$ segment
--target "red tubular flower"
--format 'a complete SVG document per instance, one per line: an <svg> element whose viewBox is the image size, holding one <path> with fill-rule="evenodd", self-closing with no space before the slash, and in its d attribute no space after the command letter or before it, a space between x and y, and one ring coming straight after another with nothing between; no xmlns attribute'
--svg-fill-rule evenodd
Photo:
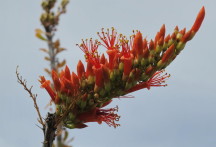
<svg viewBox="0 0 216 147"><path fill-rule="evenodd" d="M129 41L124 38L123 37L121 43L122 43L121 60L123 61L124 65L124 75L127 76L129 75L132 67L133 57L134 57L130 50L131 46L129 45Z"/></svg>
<svg viewBox="0 0 216 147"><path fill-rule="evenodd" d="M92 68L94 72L96 79L95 83L98 87L102 87L103 85L103 77L102 64L100 64L100 56L99 56L97 51L98 47L98 41L93 42L91 38L88 43L86 39L86 42L82 41L84 42L79 46L80 48L85 54L87 62L90 62L93 66Z"/></svg>
<svg viewBox="0 0 216 147"><path fill-rule="evenodd" d="M117 35L117 33L115 29L114 28L110 28L112 29L111 31L111 35L108 28L106 33L105 33L103 28L101 34L98 32L99 39L100 38L103 42L102 46L103 45L106 49L107 47L107 51L106 51L109 56L109 68L112 70L114 67L116 57L118 52L119 44L119 37L122 35Z"/></svg>
<svg viewBox="0 0 216 147"><path fill-rule="evenodd" d="M121 116L119 116L113 112L118 111L118 107L115 108L106 109L102 109L96 108L90 111L86 112L83 113L78 116L78 119L84 123L91 122L98 122L100 124L103 122L107 123L110 126L112 126L116 128L120 124L116 124L115 121L118 121L120 117Z"/></svg>
<svg viewBox="0 0 216 147"><path fill-rule="evenodd" d="M95 85L101 88L101 86L102 88L104 83L103 76L103 66L102 64L99 68L93 67L94 72L96 80L95 78Z"/></svg>
<svg viewBox="0 0 216 147"><path fill-rule="evenodd" d="M50 81L45 79L45 77L43 76L41 76L39 81L41 84L41 88L45 88L48 93L53 101L55 102L56 96L56 94L50 86Z"/></svg>
<svg viewBox="0 0 216 147"><path fill-rule="evenodd" d="M119 116L113 112L118 111L118 107L115 108L105 109L98 109L96 112L96 113L98 117L97 123L98 122L100 125L103 121L104 122L111 127L112 126L115 128L120 125L118 124L116 124L115 121L119 121L120 116Z"/></svg>
<svg viewBox="0 0 216 147"><path fill-rule="evenodd" d="M114 50L108 50L106 51L109 56L109 67L111 71L114 67L115 63L116 59L115 61L118 51L117 49L112 49Z"/></svg>
<svg viewBox="0 0 216 147"><path fill-rule="evenodd" d="M142 82L138 84L126 91L126 93L129 93L140 90L140 89L144 89L145 88L150 89L150 87L154 87L167 86L166 84L161 84L164 83L166 79L170 77L171 76L167 74L161 75L164 71L165 70L160 70L162 71L158 71L146 82Z"/></svg>
<svg viewBox="0 0 216 147"><path fill-rule="evenodd" d="M97 68L100 68L101 67L100 63L100 59L97 51L99 42L96 40L93 42L91 38L88 43L88 40L85 41L85 43L83 39L82 44L79 45L79 47L85 54L86 60L87 62L91 62L91 64Z"/></svg>

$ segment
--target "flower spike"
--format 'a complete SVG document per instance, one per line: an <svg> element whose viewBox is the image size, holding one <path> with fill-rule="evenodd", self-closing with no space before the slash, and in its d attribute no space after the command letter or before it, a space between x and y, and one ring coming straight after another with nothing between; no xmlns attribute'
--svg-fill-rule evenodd
<svg viewBox="0 0 216 147"><path fill-rule="evenodd" d="M126 94L128 94L145 88L149 90L152 87L157 87L166 86L165 81L171 76L168 74L164 74L164 70L180 53L186 45L193 37L199 29L204 19L205 13L204 6L200 11L191 29L186 32L186 28L180 29L176 26L173 32L165 36L166 29L164 24L154 38L149 41L143 37L140 31L132 35L128 40L126 36L116 34L118 32L113 28L104 33L104 28L98 35L101 42L94 40L82 40L82 43L78 46L85 54L87 64L86 69L81 61L78 62L77 67L77 75L73 71L72 74L67 66L59 73L52 71L52 78L54 85L51 86L50 81L45 79L42 75L40 78L41 87L45 88L56 105L56 115L62 117L62 124L68 128L83 128L87 127L86 123L91 122L96 122L100 124L104 121L108 126L116 127L120 125L116 123L120 117L114 112L117 112L118 108L104 109L104 107L111 103L113 98L132 98ZM107 50L108 58L103 53L99 57L98 48L104 46Z"/></svg>

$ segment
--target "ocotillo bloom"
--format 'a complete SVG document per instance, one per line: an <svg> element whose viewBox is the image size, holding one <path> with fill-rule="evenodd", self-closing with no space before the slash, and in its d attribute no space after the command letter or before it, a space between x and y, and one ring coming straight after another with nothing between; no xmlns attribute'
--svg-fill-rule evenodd
<svg viewBox="0 0 216 147"><path fill-rule="evenodd" d="M163 74L165 69L177 56L183 49L188 41L191 40L199 29L205 16L204 6L200 11L191 29L187 31L185 28L179 31L179 27L175 27L174 32L171 34L165 35L165 25L163 25L153 40L147 41L147 39L143 37L140 31L131 36L129 40L121 34L118 34L114 28L105 32L102 28L102 32L97 34L102 42L92 40L92 39L84 41L78 46L85 54L87 65L86 69L81 61L78 62L77 69L77 74L73 72L71 73L67 66L61 73L52 72L52 77L54 84L53 88L51 88L50 82L42 76L40 80L41 84L41 87L46 89L56 106L56 114L64 118L62 120L65 127L72 128L83 128L87 126L86 123L91 122L97 122L100 124L104 122L111 126L116 127L120 125L115 122L119 120L119 116L115 113L118 109L117 108L105 109L103 107L107 106L113 99L144 88L150 89L152 87L166 86L165 81L169 76L168 74ZM104 47L107 49L108 59L103 53L101 57L98 52L99 47Z"/></svg>

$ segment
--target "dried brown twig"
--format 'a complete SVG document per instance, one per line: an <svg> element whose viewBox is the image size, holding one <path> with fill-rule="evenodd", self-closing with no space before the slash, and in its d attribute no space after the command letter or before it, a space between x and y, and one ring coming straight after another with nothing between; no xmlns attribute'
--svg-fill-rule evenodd
<svg viewBox="0 0 216 147"><path fill-rule="evenodd" d="M41 116L38 105L37 104L36 97L37 99L37 94L33 94L32 91L33 86L32 85L29 89L27 86L27 82L26 80L22 78L22 75L21 77L18 71L18 65L16 69L16 74L18 83L22 85L25 90L29 93L29 95L32 99L34 103L34 106L38 114L39 120L38 118L38 122L43 126L45 126L45 125Z"/></svg>

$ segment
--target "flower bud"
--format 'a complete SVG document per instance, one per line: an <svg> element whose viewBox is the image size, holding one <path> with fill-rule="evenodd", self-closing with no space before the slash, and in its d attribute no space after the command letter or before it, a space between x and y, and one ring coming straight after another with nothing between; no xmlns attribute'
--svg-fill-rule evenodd
<svg viewBox="0 0 216 147"><path fill-rule="evenodd" d="M161 60L162 60L163 63L167 62L174 53L175 49L175 45L173 44L172 44L163 55Z"/></svg>
<svg viewBox="0 0 216 147"><path fill-rule="evenodd" d="M81 77L85 75L85 71L83 63L82 63L80 59L77 65L77 73L80 80L81 78Z"/></svg>
<svg viewBox="0 0 216 147"><path fill-rule="evenodd" d="M141 61L141 65L142 67L146 66L148 62L147 61L145 58L142 58Z"/></svg>
<svg viewBox="0 0 216 147"><path fill-rule="evenodd" d="M105 64L106 63L106 59L103 53L100 58L100 62L101 64Z"/></svg>
<svg viewBox="0 0 216 147"><path fill-rule="evenodd" d="M199 12L195 21L191 29L192 32L196 33L199 29L204 19L205 15L205 10L204 5Z"/></svg>
<svg viewBox="0 0 216 147"><path fill-rule="evenodd" d="M119 64L119 71L122 72L124 68L124 64L125 63L121 62Z"/></svg>
<svg viewBox="0 0 216 147"><path fill-rule="evenodd" d="M141 32L137 32L137 33L134 38L133 45L133 46L132 50L135 51L136 57L140 58L140 57L143 53L143 41Z"/></svg>
<svg viewBox="0 0 216 147"><path fill-rule="evenodd" d="M95 82L95 77L93 76L88 76L87 81L87 83L91 85L92 84Z"/></svg>
<svg viewBox="0 0 216 147"><path fill-rule="evenodd" d="M71 80L71 76L70 71L68 67L69 66L66 66L64 72L64 77L69 80Z"/></svg>
<svg viewBox="0 0 216 147"><path fill-rule="evenodd" d="M56 91L60 91L62 86L61 85L61 84L58 77L57 73L53 70L52 73L52 77L54 85L54 87Z"/></svg>
<svg viewBox="0 0 216 147"><path fill-rule="evenodd" d="M86 77L91 76L93 76L94 75L92 67L93 67L92 63L91 62L87 62L86 76Z"/></svg>

